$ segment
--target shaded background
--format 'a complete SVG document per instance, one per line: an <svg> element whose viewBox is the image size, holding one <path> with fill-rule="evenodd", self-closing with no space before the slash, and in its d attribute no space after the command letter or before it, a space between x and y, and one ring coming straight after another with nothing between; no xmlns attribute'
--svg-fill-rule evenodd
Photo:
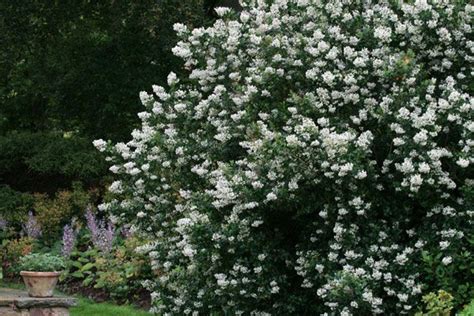
<svg viewBox="0 0 474 316"><path fill-rule="evenodd" d="M21 217L34 206L35 200L33 193L43 193L52 198L59 192L76 188L102 190L107 182L106 169L103 158L90 143L97 138L109 139L115 142L128 140L130 133L139 123L136 113L142 108L138 95L141 90L151 89L152 84L163 85L170 70L179 71L181 62L170 52L176 41L172 27L175 22L184 23L191 27L208 25L215 18L214 7L223 5L238 7L237 0L188 0L184 1L166 0L148 0L134 1L122 0L94 1L90 0L60 1L33 0L29 1L0 0L0 216L12 218L13 212Z"/></svg>

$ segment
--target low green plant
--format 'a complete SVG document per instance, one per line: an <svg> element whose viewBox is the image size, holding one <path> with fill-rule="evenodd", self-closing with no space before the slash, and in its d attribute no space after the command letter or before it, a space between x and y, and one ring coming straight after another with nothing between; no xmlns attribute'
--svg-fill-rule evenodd
<svg viewBox="0 0 474 316"><path fill-rule="evenodd" d="M119 303L130 303L139 301L148 294L141 284L145 279L153 277L152 272L148 258L143 254L139 254L134 250L146 242L135 237L118 238L113 250L109 253L104 253L100 251L91 244L89 234L80 233L78 237L78 242L77 249L72 252L67 262L67 266L60 278L68 291L68 287L74 288L78 286L82 289L87 289L91 290L101 298L105 297Z"/></svg>
<svg viewBox="0 0 474 316"><path fill-rule="evenodd" d="M20 260L20 269L24 271L45 272L62 271L65 267L65 262L61 257L46 253L35 253L24 256Z"/></svg>
<svg viewBox="0 0 474 316"><path fill-rule="evenodd" d="M453 296L449 293L443 290L439 290L437 294L433 292L428 293L428 294L423 296L422 300L426 305L425 312L421 311L415 314L415 316L447 316L451 315L451 311L453 308Z"/></svg>
<svg viewBox="0 0 474 316"><path fill-rule="evenodd" d="M152 273L148 258L144 254L139 254L134 250L144 242L136 238L132 237L124 240L114 249L111 259L104 258L95 262L98 270L94 287L98 289L102 289L110 293L111 299L121 303L130 303L137 299L139 299L144 290L142 283L145 279L152 277Z"/></svg>
<svg viewBox="0 0 474 316"><path fill-rule="evenodd" d="M75 281L80 281L82 285L86 287L93 283L94 279L95 281L97 271L96 260L100 260L99 253L98 249L93 248L83 251L73 251L71 254L66 266L66 270L64 272L61 277L62 280L66 280L66 282Z"/></svg>
<svg viewBox="0 0 474 316"><path fill-rule="evenodd" d="M459 316L470 316L474 315L474 298L469 305L464 308L462 312L460 312Z"/></svg>

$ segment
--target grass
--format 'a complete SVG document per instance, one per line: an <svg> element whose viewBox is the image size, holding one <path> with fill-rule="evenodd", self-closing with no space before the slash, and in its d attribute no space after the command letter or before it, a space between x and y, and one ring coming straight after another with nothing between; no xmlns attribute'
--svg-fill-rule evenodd
<svg viewBox="0 0 474 316"><path fill-rule="evenodd" d="M80 297L76 297L78 301L77 306L70 308L70 316L149 316L152 315L143 310L140 310L131 306L123 306L115 305L111 303L97 303L91 300L84 298ZM0 280L0 287L3 287L17 289L24 289L24 285L19 283L5 283ZM57 294L61 294L59 291Z"/></svg>
<svg viewBox="0 0 474 316"><path fill-rule="evenodd" d="M108 303L96 303L90 300L79 297L77 306L70 309L71 316L148 316L152 315L145 311L139 310L129 306L119 306Z"/></svg>

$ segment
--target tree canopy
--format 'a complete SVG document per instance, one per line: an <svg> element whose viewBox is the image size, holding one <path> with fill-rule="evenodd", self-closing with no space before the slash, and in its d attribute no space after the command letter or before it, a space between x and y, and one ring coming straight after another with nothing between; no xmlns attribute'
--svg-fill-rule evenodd
<svg viewBox="0 0 474 316"><path fill-rule="evenodd" d="M91 144L92 140L99 137L118 141L126 139L139 122L136 114L141 108L138 91L153 84L164 84L168 71L179 67L181 61L172 55L171 50L176 41L172 24L183 21L190 26L205 25L211 18L210 9L219 3L201 0L179 1L166 0L124 1L50 1L35 0L19 3L15 1L0 1L0 34L0 161L6 162L0 166L0 182L21 191L42 191L53 192L60 187L68 187L73 180L93 182L101 178L105 168Z"/></svg>

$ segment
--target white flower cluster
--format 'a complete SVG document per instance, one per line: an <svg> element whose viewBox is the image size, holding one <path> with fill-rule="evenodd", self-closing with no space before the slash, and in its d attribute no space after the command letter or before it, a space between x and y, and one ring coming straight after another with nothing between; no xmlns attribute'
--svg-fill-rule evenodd
<svg viewBox="0 0 474 316"><path fill-rule="evenodd" d="M242 315L333 315L412 314L423 288L422 252L442 251L438 265L448 267L456 263L457 248L465 238L464 231L472 225L472 207L465 195L472 187L474 134L472 83L473 52L472 27L473 7L466 1L379 2L298 0L244 0L240 14L220 7L217 12L221 18L210 27L191 30L179 23L174 27L181 39L172 52L183 59L190 76L178 79L173 72L168 77L169 90L155 85L152 93L142 92L140 96L146 110L139 114L143 126L132 133L132 141L111 146L96 140L98 150L108 150L111 170L118 179L110 188L117 198L103 207L153 240L150 258L161 276L146 283L153 291L154 311L166 315L206 315L215 312Z"/></svg>

